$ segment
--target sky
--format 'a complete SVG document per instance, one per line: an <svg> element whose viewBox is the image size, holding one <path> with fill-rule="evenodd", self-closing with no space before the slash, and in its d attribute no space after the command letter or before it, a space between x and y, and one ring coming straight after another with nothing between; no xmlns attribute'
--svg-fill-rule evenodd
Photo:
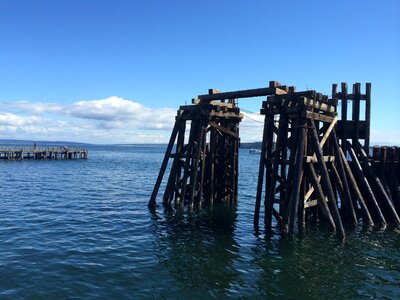
<svg viewBox="0 0 400 300"><path fill-rule="evenodd" d="M372 108L371 139L374 144L400 144L399 108L400 100L396 92L400 82L400 0L379 1L365 0L341 1L207 1L133 1L72 0L43 1L0 0L0 139L61 140L94 143L165 143L169 137L177 109L198 95L207 93L209 87L226 91L265 87L271 79L286 85L294 85L299 90L314 89L330 96L332 83L346 82L350 85L360 81L363 93L367 82L372 82ZM242 141L259 141L262 135L262 117L257 115L263 99L241 99L238 106L256 114L247 113L240 130Z"/></svg>

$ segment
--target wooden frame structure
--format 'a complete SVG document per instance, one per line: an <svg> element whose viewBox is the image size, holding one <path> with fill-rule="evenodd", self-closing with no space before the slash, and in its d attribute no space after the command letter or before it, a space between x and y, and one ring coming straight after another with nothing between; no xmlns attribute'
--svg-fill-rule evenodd
<svg viewBox="0 0 400 300"><path fill-rule="evenodd" d="M217 202L237 203L238 173L239 125L243 117L236 105L235 99L272 95L284 94L292 90L292 87L282 86L279 82L271 81L269 87L263 88L222 93L214 89L210 89L208 94L200 95L192 101L193 105L181 106L177 114L175 123L156 183L148 205L152 207L156 204L156 200L169 160L173 159L163 198L164 205L173 205L182 207L188 204L190 208L200 206L204 203L210 204ZM190 122L189 137L185 139L185 134Z"/></svg>
<svg viewBox="0 0 400 300"><path fill-rule="evenodd" d="M217 90L209 90L208 94L193 99L193 105L181 106L177 114L175 124L154 189L149 202L150 208L154 206L169 160L173 159L163 198L164 205L180 207L201 207L203 203L225 202L233 204L237 202L238 172L239 124L243 117L236 105L236 99L267 96L267 100L263 102L261 113L265 118L255 204L254 225L258 229L263 195L264 199L264 223L267 230L272 230L274 216L280 229L285 233L291 234L305 226L307 220L326 220L330 226L341 238L345 237L344 224L357 225L360 221L371 226L377 224L384 226L389 222L400 225L399 148L375 148L373 160L368 156L370 141L371 85L367 82L365 94L361 94L361 83L353 84L353 94L348 94L346 82L341 84L341 92L337 92L337 84L332 84L332 98L312 90L297 92L294 87L285 86L271 80L269 87L256 89L221 93ZM339 120L337 109L341 104L341 120ZM349 108L353 108L348 119ZM186 139L187 128L190 133Z"/></svg>

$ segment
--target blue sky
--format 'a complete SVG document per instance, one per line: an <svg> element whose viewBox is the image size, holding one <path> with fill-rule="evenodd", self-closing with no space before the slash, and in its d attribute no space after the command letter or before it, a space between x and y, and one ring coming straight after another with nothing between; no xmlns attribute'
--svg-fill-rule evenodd
<svg viewBox="0 0 400 300"><path fill-rule="evenodd" d="M372 82L373 99L372 110L372 139L376 142L400 143L396 89L400 80L400 1L184 1L34 1L0 0L0 138L62 139L91 142L166 142L176 109L196 96L207 92L208 88L217 88L223 91L261 87L274 80L303 89L315 89L330 95L331 83ZM247 120L241 132L245 141L261 138L260 123ZM241 106L251 111L259 111L261 99L249 99L240 101Z"/></svg>

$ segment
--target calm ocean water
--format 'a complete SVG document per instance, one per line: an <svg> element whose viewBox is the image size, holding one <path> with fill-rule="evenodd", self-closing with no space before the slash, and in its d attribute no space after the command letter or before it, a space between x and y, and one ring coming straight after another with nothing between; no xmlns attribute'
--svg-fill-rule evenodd
<svg viewBox="0 0 400 300"><path fill-rule="evenodd" d="M346 242L341 243L324 228L309 228L303 236L289 240L276 235L270 237L254 234L252 221L259 157L241 149L239 203L237 208L216 207L211 211L204 210L190 215L166 211L160 205L154 213L148 210L147 203L157 176L165 148L153 146L98 146L89 148L89 161L38 161L0 162L0 298L32 298L36 299L95 298L158 298L274 298L279 297L296 299L311 298L400 298L400 230L382 230L348 229Z"/></svg>

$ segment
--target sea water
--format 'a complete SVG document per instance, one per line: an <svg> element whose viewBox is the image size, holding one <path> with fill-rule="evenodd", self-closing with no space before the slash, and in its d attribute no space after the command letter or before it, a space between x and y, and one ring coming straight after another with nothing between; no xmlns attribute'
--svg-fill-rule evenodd
<svg viewBox="0 0 400 300"><path fill-rule="evenodd" d="M160 298L176 299L229 298L286 298L290 299L321 298L400 298L400 233L398 229L368 230L361 227L346 229L347 237L343 243L330 233L326 226L309 226L304 234L289 239L275 235L256 234L252 225L259 156L249 154L247 150L240 150L239 200L237 207L216 207L191 213L166 210L160 204L153 212L146 207L160 168L166 146L132 145L128 146L90 146L88 160L64 161L32 161L0 162L0 298L63 299L67 298L106 299L127 298L135 299ZM159 203L165 183L160 188Z"/></svg>

